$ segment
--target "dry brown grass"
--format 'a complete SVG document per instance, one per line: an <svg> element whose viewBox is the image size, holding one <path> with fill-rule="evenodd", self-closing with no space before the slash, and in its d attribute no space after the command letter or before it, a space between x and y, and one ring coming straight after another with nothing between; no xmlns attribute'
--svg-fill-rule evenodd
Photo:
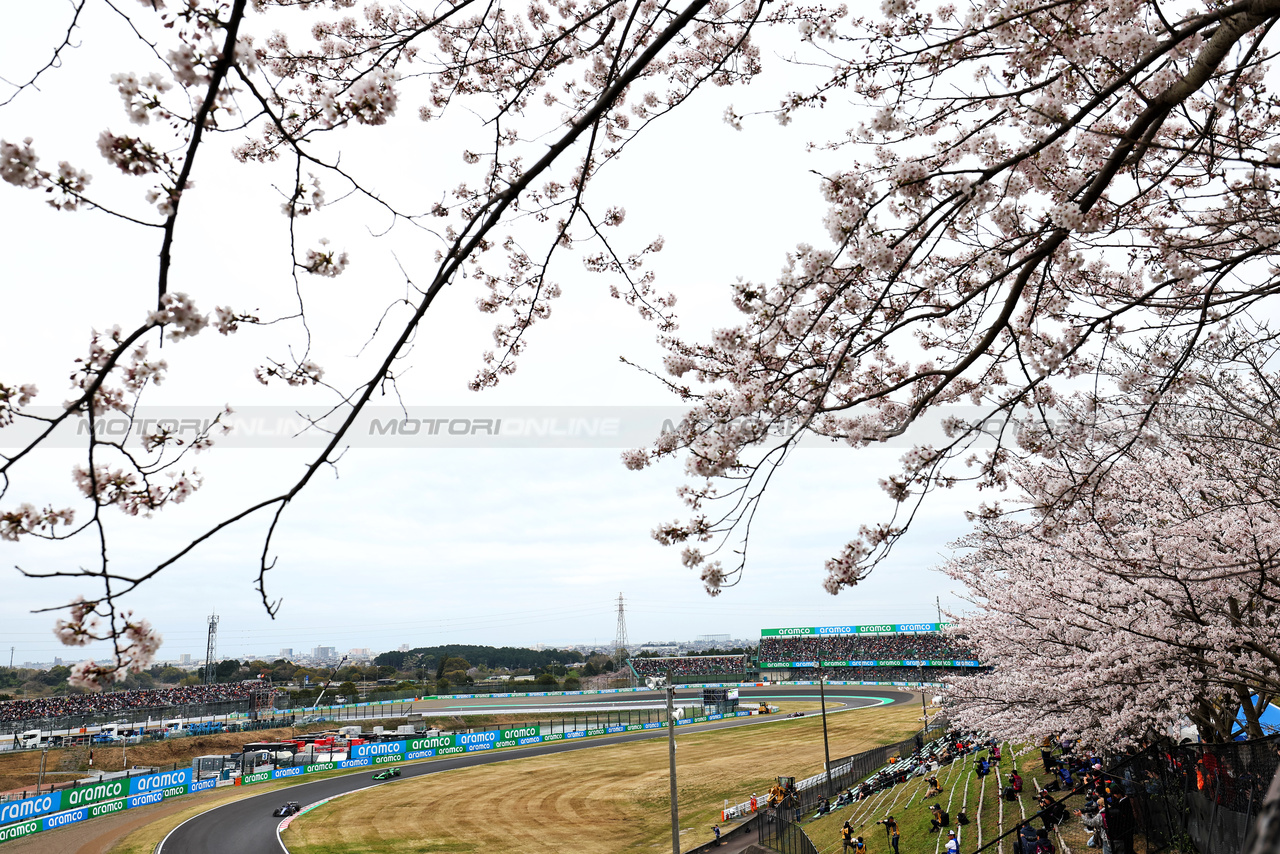
<svg viewBox="0 0 1280 854"><path fill-rule="evenodd" d="M423 854L430 852L504 851L604 854L634 850L666 850L670 844L666 740L654 740L519 760L406 780L338 799L295 821L284 837L293 854ZM765 791L777 775L811 776L822 769L822 730L818 715L723 731L679 734L677 752L682 848L691 848L708 840L726 797L735 802ZM840 757L904 738L916 729L918 712L910 704L891 708L870 708L830 716L831 756Z"/></svg>

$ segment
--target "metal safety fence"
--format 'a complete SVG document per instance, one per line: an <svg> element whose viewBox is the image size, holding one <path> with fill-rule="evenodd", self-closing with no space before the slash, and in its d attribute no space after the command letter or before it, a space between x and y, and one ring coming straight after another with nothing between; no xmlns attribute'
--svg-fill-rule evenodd
<svg viewBox="0 0 1280 854"><path fill-rule="evenodd" d="M1016 804L1024 816L1006 824L1011 828L978 848L979 852L1011 842L1015 854L1023 854L1018 840L1022 827L1046 831L1059 850L1079 854L1092 847L1104 854L1155 854L1166 850L1204 854L1241 854L1280 761L1280 735L1252 741L1221 744L1187 744L1157 743L1135 753L1112 758L1103 771L1101 790L1085 791L1076 775L1058 791L1041 792L1042 800ZM1056 771L1064 760L1050 756L1047 771Z"/></svg>
<svg viewBox="0 0 1280 854"><path fill-rule="evenodd" d="M818 854L817 848L799 826L785 818L781 809L768 808L757 821L759 844L781 854Z"/></svg>
<svg viewBox="0 0 1280 854"><path fill-rule="evenodd" d="M909 756L921 747L945 735L948 725L944 719L936 719L914 736L896 743L875 748L861 753L830 761L830 775L823 773L798 784L794 804L802 813L814 810L823 799L832 797L841 791L857 787L865 780L887 764L894 756Z"/></svg>

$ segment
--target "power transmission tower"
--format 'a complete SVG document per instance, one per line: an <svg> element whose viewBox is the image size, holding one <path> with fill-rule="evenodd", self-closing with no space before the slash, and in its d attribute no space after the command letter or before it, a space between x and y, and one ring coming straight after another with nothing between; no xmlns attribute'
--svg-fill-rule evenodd
<svg viewBox="0 0 1280 854"><path fill-rule="evenodd" d="M620 593L617 602L618 607L616 636L614 647L614 659L616 667L621 668L625 667L625 660L628 656L628 640L625 620L624 601L622 593Z"/></svg>
<svg viewBox="0 0 1280 854"><path fill-rule="evenodd" d="M208 635L206 659L204 678L204 684L209 685L216 683L216 638L219 619L216 613L208 616Z"/></svg>

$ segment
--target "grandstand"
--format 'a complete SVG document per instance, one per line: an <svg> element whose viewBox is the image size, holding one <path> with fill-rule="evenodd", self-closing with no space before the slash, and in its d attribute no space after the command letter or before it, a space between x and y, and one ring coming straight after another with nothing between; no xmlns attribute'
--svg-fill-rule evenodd
<svg viewBox="0 0 1280 854"><path fill-rule="evenodd" d="M945 676L977 672L980 664L963 640L943 633L939 623L912 623L763 629L757 655L699 655L633 658L628 663L638 678L661 676L676 684L706 681L814 681L822 675L831 680L862 682L938 682Z"/></svg>
<svg viewBox="0 0 1280 854"><path fill-rule="evenodd" d="M980 665L962 640L942 633L940 623L910 623L762 629L758 656L758 668L761 677L776 680L814 679L820 671L830 679L853 681L938 681L942 676L974 672Z"/></svg>
<svg viewBox="0 0 1280 854"><path fill-rule="evenodd" d="M642 680L649 676L669 677L671 684L698 682L710 677L714 681L743 681L754 677L750 657L745 655L709 655L703 656L649 657L634 657L628 662L636 676Z"/></svg>

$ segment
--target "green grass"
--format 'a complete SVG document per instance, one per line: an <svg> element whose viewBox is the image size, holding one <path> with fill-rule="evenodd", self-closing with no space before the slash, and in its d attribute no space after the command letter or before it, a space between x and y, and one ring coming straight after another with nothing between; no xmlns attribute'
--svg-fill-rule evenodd
<svg viewBox="0 0 1280 854"><path fill-rule="evenodd" d="M900 832L899 849L902 854L942 854L947 834L929 833L931 813L927 807L939 802L951 816L951 829L957 830L962 852L975 852L980 844L987 844L1037 811L1036 801L1037 785L1043 786L1051 776L1044 773L1037 750L1003 744L1001 764L980 781L974 770L977 756L987 755L987 751L968 755L939 770L938 776L943 789L940 794L926 800L927 778L916 778L818 819L805 821L802 827L821 854L841 851L840 830L847 819L854 828L854 836L862 836L867 844L867 854L892 854L892 848L879 821L891 814L895 816ZM1006 802L1000 796L1009 771L1016 768L1023 777L1023 791L1018 802ZM960 811L966 812L971 822L966 826L957 826ZM1007 838L995 850L1000 854L1013 849ZM1019 750L1027 750L1020 756L1014 755Z"/></svg>

